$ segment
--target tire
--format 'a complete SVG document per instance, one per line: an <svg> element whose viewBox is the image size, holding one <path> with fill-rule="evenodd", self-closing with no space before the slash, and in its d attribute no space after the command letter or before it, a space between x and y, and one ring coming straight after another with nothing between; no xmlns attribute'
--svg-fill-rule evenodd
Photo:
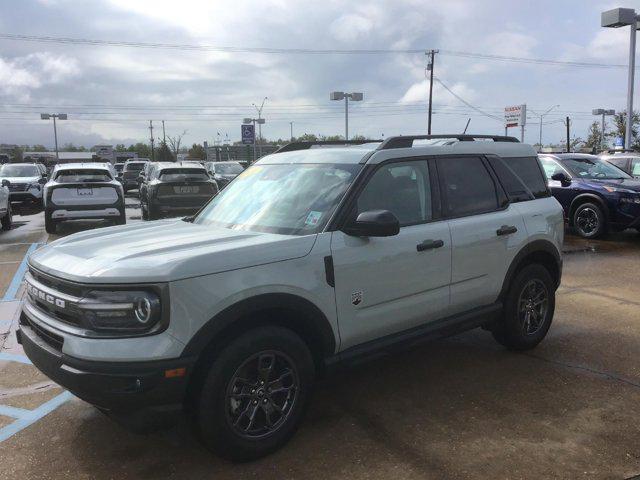
<svg viewBox="0 0 640 480"><path fill-rule="evenodd" d="M6 215L0 220L0 223L2 227L2 230L7 231L11 229L13 224L12 221L12 212L10 203L8 203L8 207Z"/></svg>
<svg viewBox="0 0 640 480"><path fill-rule="evenodd" d="M50 215L45 212L45 229L48 234L55 234L57 230L57 226L55 222Z"/></svg>
<svg viewBox="0 0 640 480"><path fill-rule="evenodd" d="M149 220L149 218L148 209L146 208L144 203L141 203L141 214L142 220Z"/></svg>
<svg viewBox="0 0 640 480"><path fill-rule="evenodd" d="M114 224L117 225L125 225L126 223L126 215L124 211L122 212L121 212L119 216L115 219Z"/></svg>
<svg viewBox="0 0 640 480"><path fill-rule="evenodd" d="M593 239L602 236L606 231L606 219L601 206L595 203L588 202L582 204L577 207L573 214L573 225L578 235L584 238Z"/></svg>
<svg viewBox="0 0 640 480"><path fill-rule="evenodd" d="M147 219L150 220L156 220L160 218L160 215L156 212L158 211L154 210L152 206L148 205L147 208Z"/></svg>
<svg viewBox="0 0 640 480"><path fill-rule="evenodd" d="M295 432L303 416L314 378L314 363L307 345L294 333L286 328L267 326L253 329L241 335L226 345L216 358L205 378L198 403L196 420L202 440L209 449L223 458L239 462L250 461L272 453L286 443ZM271 365L270 370L263 369L263 384L260 383L259 365ZM267 426L267 410L272 426ZM245 427L250 433L240 433ZM274 389L269 394L269 386ZM282 391L274 393L277 388Z"/></svg>
<svg viewBox="0 0 640 480"><path fill-rule="evenodd" d="M516 274L506 295L502 319L492 328L492 333L496 341L511 350L524 351L536 347L545 337L551 325L555 308L555 286L549 271L540 264L532 264L524 267ZM540 291L546 302L534 306L527 302L529 296L540 298ZM531 312L527 318L527 311Z"/></svg>

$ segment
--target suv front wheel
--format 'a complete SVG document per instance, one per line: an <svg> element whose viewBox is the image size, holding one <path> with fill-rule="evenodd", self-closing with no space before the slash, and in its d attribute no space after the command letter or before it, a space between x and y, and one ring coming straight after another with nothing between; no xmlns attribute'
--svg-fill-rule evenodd
<svg viewBox="0 0 640 480"><path fill-rule="evenodd" d="M591 239L604 235L606 229L605 216L601 207L594 203L584 203L576 208L573 217L573 224L577 232L581 237Z"/></svg>
<svg viewBox="0 0 640 480"><path fill-rule="evenodd" d="M222 457L235 461L247 461L259 458L274 451L284 444L295 432L304 413L314 376L314 363L308 347L300 337L288 329L274 326L267 326L253 329L241 335L227 345L218 355L206 377L198 403L197 420L202 438L207 447Z"/></svg>
<svg viewBox="0 0 640 480"><path fill-rule="evenodd" d="M512 282L505 299L503 318L492 329L493 336L499 343L512 350L526 350L534 348L544 339L550 327L553 318L555 307L555 288L551 276L546 268L538 264L532 264L524 267L516 275Z"/></svg>

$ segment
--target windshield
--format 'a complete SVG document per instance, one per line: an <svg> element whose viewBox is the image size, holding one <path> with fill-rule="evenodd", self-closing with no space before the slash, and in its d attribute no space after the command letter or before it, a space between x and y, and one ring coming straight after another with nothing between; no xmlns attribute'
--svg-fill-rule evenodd
<svg viewBox="0 0 640 480"><path fill-rule="evenodd" d="M40 176L41 173L37 166L33 165L28 165L4 164L0 169L0 176L5 177L33 177Z"/></svg>
<svg viewBox="0 0 640 480"><path fill-rule="evenodd" d="M146 161L145 163L129 163L125 165L124 169L127 171L141 171L144 167L146 165Z"/></svg>
<svg viewBox="0 0 640 480"><path fill-rule="evenodd" d="M84 169L71 169L67 170L62 170L58 172L55 179L57 182L64 183L91 182L108 182L112 180L110 173L106 171L97 169L96 170Z"/></svg>
<svg viewBox="0 0 640 480"><path fill-rule="evenodd" d="M215 164L214 167L216 173L223 174L239 174L243 172L242 166L238 164Z"/></svg>
<svg viewBox="0 0 640 480"><path fill-rule="evenodd" d="M208 204L194 220L194 223L219 226L241 230L246 230L293 235L304 235L316 233L322 230L348 187L361 167L357 164L272 164L253 166L243 172Z"/></svg>
<svg viewBox="0 0 640 480"><path fill-rule="evenodd" d="M579 178L594 179L620 179L633 178L618 168L600 159L584 158L570 158L568 159L563 159L562 163Z"/></svg>
<svg viewBox="0 0 640 480"><path fill-rule="evenodd" d="M190 168L186 169L180 169L168 169L162 170L158 178L163 181L170 181L205 181L209 179L208 175L204 169L194 169Z"/></svg>

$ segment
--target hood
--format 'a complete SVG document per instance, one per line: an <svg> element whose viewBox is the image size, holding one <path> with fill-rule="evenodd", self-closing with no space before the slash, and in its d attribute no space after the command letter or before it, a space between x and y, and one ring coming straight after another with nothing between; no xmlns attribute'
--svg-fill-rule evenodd
<svg viewBox="0 0 640 480"><path fill-rule="evenodd" d="M37 176L33 177L0 177L0 181L2 180L6 180L13 184L14 184L37 183L40 179L42 177Z"/></svg>
<svg viewBox="0 0 640 480"><path fill-rule="evenodd" d="M307 255L313 246L316 236L293 236L251 232L194 224L180 220L171 219L98 229L75 234L56 241L35 251L29 258L30 265L51 275L82 283L132 283L165 282L211 274L297 258Z"/></svg>
<svg viewBox="0 0 640 480"><path fill-rule="evenodd" d="M608 179L604 180L592 179L583 179L582 181L592 186L598 187L609 186L622 188L634 191L640 193L640 180L631 178L626 179Z"/></svg>

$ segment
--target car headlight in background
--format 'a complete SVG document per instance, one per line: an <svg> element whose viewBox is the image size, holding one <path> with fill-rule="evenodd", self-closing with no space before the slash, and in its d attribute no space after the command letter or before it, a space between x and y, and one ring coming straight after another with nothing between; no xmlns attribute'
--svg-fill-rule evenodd
<svg viewBox="0 0 640 480"><path fill-rule="evenodd" d="M141 290L137 291L106 291L96 290L88 293L78 304L79 313L87 324L97 331L110 332L120 332L141 333L153 330L161 318L161 304L159 296L155 292Z"/></svg>

